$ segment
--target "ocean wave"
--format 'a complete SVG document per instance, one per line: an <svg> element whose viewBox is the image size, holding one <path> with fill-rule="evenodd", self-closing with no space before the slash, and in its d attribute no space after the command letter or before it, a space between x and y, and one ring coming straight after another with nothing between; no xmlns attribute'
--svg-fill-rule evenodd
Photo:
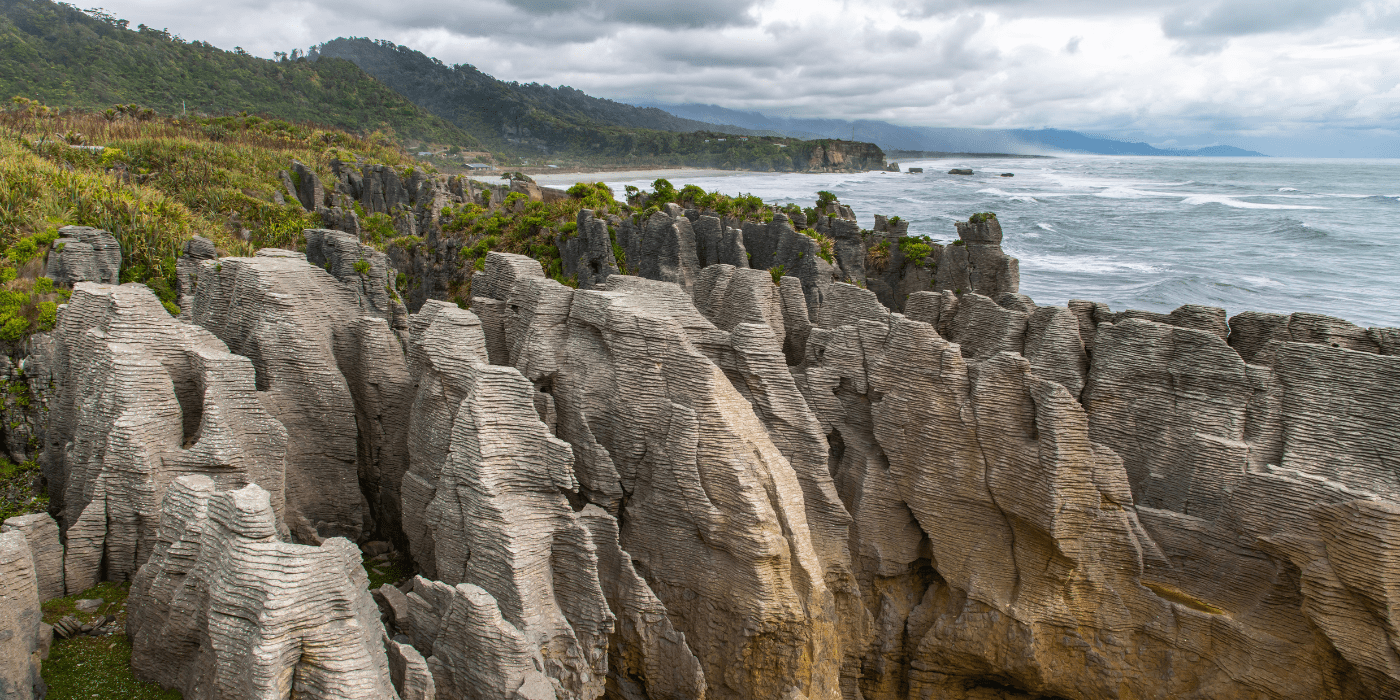
<svg viewBox="0 0 1400 700"><path fill-rule="evenodd" d="M1300 192L1297 188L1286 187L1277 188L1279 192Z"/></svg>
<svg viewBox="0 0 1400 700"><path fill-rule="evenodd" d="M1052 232L1056 230L1052 225L1047 223L1041 222L1037 222L1036 226L1043 230Z"/></svg>
<svg viewBox="0 0 1400 700"><path fill-rule="evenodd" d="M1033 195L1027 194L1007 192L996 188L987 188L977 191L978 194L988 194L1005 198L1011 201L1030 203L1039 203Z"/></svg>
<svg viewBox="0 0 1400 700"><path fill-rule="evenodd" d="M1318 209L1327 209L1327 207L1304 205L1270 204L1242 201L1233 197L1218 195L1188 195L1180 203L1191 205L1218 204L1234 208L1245 209L1309 210Z"/></svg>
<svg viewBox="0 0 1400 700"><path fill-rule="evenodd" d="M1045 254L1021 254L1020 259L1021 269L1039 270L1066 273L1107 274L1128 272L1143 273L1158 273L1167 272L1166 268L1142 262L1125 261L1099 257Z"/></svg>

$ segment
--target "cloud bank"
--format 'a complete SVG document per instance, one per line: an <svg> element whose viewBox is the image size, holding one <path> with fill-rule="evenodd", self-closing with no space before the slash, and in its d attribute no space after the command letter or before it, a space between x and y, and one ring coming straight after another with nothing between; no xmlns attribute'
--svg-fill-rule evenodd
<svg viewBox="0 0 1400 700"><path fill-rule="evenodd" d="M906 125L1013 128L1058 127L1191 147L1226 143L1273 153L1400 156L1400 0L1122 0L1106 3L1090 0L696 0L682 4L640 0L422 0L410 4L366 0L240 0L195 5L174 0L118 0L107 7L120 17L262 56L352 34L395 41L451 63L469 63L504 80L570 85L594 95L625 101L696 102L787 116L882 119Z"/></svg>

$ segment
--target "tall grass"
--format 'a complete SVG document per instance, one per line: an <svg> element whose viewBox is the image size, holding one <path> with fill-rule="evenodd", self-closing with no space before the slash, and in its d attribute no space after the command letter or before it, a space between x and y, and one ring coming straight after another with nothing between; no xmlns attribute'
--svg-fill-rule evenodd
<svg viewBox="0 0 1400 700"><path fill-rule="evenodd" d="M122 282L146 282L164 301L173 302L174 265L184 241L195 234L212 239L223 254L243 255L264 247L298 248L302 229L318 225L318 217L287 195L278 174L298 160L329 180L331 159L403 165L413 162L385 136L358 137L333 129L243 115L217 118L159 118L147 110L124 107L103 112L79 111L55 112L32 102L17 99L13 108L0 112L0 257L27 239L67 224L105 228L119 240L123 256Z"/></svg>

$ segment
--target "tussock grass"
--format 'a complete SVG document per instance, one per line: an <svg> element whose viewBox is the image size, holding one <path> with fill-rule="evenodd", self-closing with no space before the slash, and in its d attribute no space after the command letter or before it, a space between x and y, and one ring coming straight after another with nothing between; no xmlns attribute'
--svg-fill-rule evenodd
<svg viewBox="0 0 1400 700"><path fill-rule="evenodd" d="M145 282L165 302L174 303L175 261L185 240L197 234L212 239L223 255L247 255L262 247L299 248L302 229L319 225L318 217L287 195L278 174L298 159L324 179L331 177L329 162L335 158L404 166L414 162L384 136L360 138L334 129L243 115L217 118L159 118L145 110L57 112L27 100L16 100L14 107L0 113L0 255L0 283L8 284L3 269L14 269L21 293L32 293L32 283L22 282L42 274L42 268L22 268L30 258L42 261L57 227L80 224L109 230L120 242L123 256L122 282ZM38 311L26 310L25 315L37 321Z"/></svg>

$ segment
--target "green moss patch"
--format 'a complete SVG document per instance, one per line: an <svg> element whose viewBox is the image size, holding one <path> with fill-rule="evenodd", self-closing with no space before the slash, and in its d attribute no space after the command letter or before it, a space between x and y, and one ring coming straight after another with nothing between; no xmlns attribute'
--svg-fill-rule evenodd
<svg viewBox="0 0 1400 700"><path fill-rule="evenodd" d="M127 597L131 584L106 582L78 594L49 601L43 605L43 620L51 625L70 615L87 624L107 614L116 615L115 634L97 637L82 636L65 640L55 638L49 657L42 665L42 677L48 688L47 700L80 700L122 698L128 700L179 700L182 696L178 691L161 689L160 685L138 681L130 669L131 644L125 633ZM103 599L104 605L92 613L79 612L74 606L78 599Z"/></svg>

